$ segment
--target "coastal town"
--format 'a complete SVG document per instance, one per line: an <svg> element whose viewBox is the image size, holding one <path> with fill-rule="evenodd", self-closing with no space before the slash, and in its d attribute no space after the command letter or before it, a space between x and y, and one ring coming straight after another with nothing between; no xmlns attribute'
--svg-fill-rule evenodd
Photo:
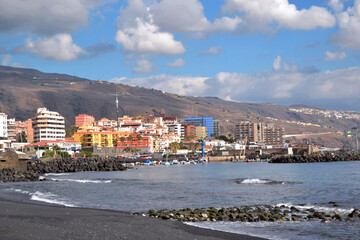
<svg viewBox="0 0 360 240"><path fill-rule="evenodd" d="M220 121L208 116L191 116L181 119L175 116L168 116L164 114L157 116L120 116L116 120L104 118L97 120L90 114L80 114L75 117L75 124L69 129L65 128L65 119L60 113L44 108L39 108L33 117L23 122L10 117L5 113L0 113L0 151L5 152L10 150L33 159L49 158L84 157L97 156L103 158L109 157L141 159L158 159L167 156L181 157L185 159L206 157L211 161L232 161L269 159L275 155L310 154L315 151L319 151L319 146L305 144L291 145L284 140L285 129L277 127L273 124L262 122L239 121L234 127L234 134L222 135Z"/></svg>

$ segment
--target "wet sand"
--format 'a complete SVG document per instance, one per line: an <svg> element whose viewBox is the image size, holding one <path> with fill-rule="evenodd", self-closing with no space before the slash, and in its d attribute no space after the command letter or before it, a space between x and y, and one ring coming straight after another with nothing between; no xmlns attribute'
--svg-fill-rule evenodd
<svg viewBox="0 0 360 240"><path fill-rule="evenodd" d="M260 240L261 238L204 229L186 225L180 222L172 221L165 221L148 217L136 216L130 213L115 211L64 207L17 202L0 199L0 239L4 240L23 239L37 239L41 240L56 239L87 239L146 239L191 239L202 240L229 239L252 240Z"/></svg>

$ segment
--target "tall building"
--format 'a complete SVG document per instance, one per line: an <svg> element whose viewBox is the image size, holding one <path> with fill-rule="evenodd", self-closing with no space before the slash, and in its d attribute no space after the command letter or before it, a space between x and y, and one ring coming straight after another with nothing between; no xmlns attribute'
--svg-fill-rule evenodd
<svg viewBox="0 0 360 240"><path fill-rule="evenodd" d="M189 124L194 124L195 128L196 127L200 126L208 128L207 129L207 138L209 138L212 136L213 132L213 118L209 116L197 117L199 116L191 116L185 118L185 122Z"/></svg>
<svg viewBox="0 0 360 240"><path fill-rule="evenodd" d="M191 137L189 136L196 137L194 136L196 135L195 128L194 124L186 124L186 123L182 125L184 129L184 136L187 137Z"/></svg>
<svg viewBox="0 0 360 240"><path fill-rule="evenodd" d="M219 120L214 120L213 123L213 137L219 137L220 135L220 125Z"/></svg>
<svg viewBox="0 0 360 240"><path fill-rule="evenodd" d="M195 135L196 139L202 139L207 138L207 127L198 126L196 127L195 128Z"/></svg>
<svg viewBox="0 0 360 240"><path fill-rule="evenodd" d="M7 121L7 127L8 135L8 139L13 142L16 142L16 125L15 118L8 118Z"/></svg>
<svg viewBox="0 0 360 240"><path fill-rule="evenodd" d="M26 137L27 143L34 143L34 130L32 126L32 120L31 118L25 121L26 125Z"/></svg>
<svg viewBox="0 0 360 240"><path fill-rule="evenodd" d="M79 114L79 115L75 117L75 125L76 127L80 127L84 125L85 124L93 124L91 123L95 122L95 118L93 116L85 114Z"/></svg>
<svg viewBox="0 0 360 240"><path fill-rule="evenodd" d="M34 143L39 142L45 140L65 139L65 119L58 112L50 111L46 108L39 108L36 115L32 118L32 126L34 130Z"/></svg>
<svg viewBox="0 0 360 240"><path fill-rule="evenodd" d="M276 128L273 124L257 123L247 121L243 121L237 124L236 123L235 132L235 137L238 139L243 139L247 138L249 142L262 142L268 145L281 145L283 140L284 129L282 128Z"/></svg>
<svg viewBox="0 0 360 240"><path fill-rule="evenodd" d="M7 117L9 116L4 113L0 113L0 138L6 138L8 137L7 122Z"/></svg>
<svg viewBox="0 0 360 240"><path fill-rule="evenodd" d="M236 124L235 131L235 138L239 139L243 139L247 138L249 142L264 142L264 133L263 128L264 130L264 124L262 123L255 123L247 121L241 121L240 123Z"/></svg>

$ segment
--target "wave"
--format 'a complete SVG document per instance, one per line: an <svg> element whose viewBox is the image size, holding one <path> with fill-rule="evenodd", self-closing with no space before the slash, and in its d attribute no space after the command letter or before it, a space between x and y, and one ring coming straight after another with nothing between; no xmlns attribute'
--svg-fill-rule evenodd
<svg viewBox="0 0 360 240"><path fill-rule="evenodd" d="M69 182L86 183L110 183L113 181L109 180L97 180L81 179L61 179L51 178L50 180L58 182Z"/></svg>
<svg viewBox="0 0 360 240"><path fill-rule="evenodd" d="M47 203L61 205L68 207L76 207L76 205L68 203L64 200L59 198L59 196L55 194L49 193L43 193L39 191L37 191L33 193L25 190L10 188L11 189L7 189L7 190L31 196L29 200L45 202Z"/></svg>
<svg viewBox="0 0 360 240"><path fill-rule="evenodd" d="M268 179L248 178L250 179L239 178L241 179L235 179L235 182L239 184L282 184L280 185L289 184L295 184L294 182L280 181L276 181Z"/></svg>
<svg viewBox="0 0 360 240"><path fill-rule="evenodd" d="M34 193L33 193L30 199L36 201L46 202L47 203L61 205L68 207L76 207L76 205L72 204L70 204L62 200L57 199L58 197L57 195L50 193L44 193L37 191Z"/></svg>
<svg viewBox="0 0 360 240"><path fill-rule="evenodd" d="M62 176L71 175L71 173L48 173L44 174L44 176Z"/></svg>
<svg viewBox="0 0 360 240"><path fill-rule="evenodd" d="M334 207L321 206L309 205L294 205L290 203L280 203L275 206L279 207L284 206L288 208L294 207L301 210L306 210L313 209L317 211L330 212L339 212L344 214L349 213L350 213L354 210L353 208L349 209L340 208Z"/></svg>

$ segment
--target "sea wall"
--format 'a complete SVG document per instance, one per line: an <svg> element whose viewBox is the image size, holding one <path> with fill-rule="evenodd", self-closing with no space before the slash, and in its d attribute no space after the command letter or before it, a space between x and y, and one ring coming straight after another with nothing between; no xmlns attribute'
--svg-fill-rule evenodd
<svg viewBox="0 0 360 240"><path fill-rule="evenodd" d="M338 152L336 153L318 153L310 155L303 155L279 156L273 158L268 162L271 163L303 163L324 162L328 162L349 161L360 161L360 153L352 152Z"/></svg>
<svg viewBox="0 0 360 240"><path fill-rule="evenodd" d="M0 172L0 182L36 181L39 180L39 175L47 173L63 173L72 172L95 171L122 171L128 169L125 165L117 159L91 158L67 158L65 159L54 159L47 161L36 160L34 161L28 161L27 166L27 171L17 171L13 169L2 169Z"/></svg>

